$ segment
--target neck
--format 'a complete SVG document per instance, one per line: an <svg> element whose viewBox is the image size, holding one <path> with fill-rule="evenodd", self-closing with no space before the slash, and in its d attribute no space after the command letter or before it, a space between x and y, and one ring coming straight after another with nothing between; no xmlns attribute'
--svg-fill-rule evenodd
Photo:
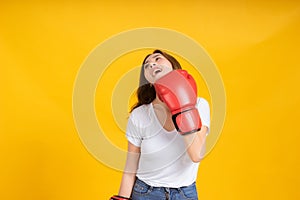
<svg viewBox="0 0 300 200"><path fill-rule="evenodd" d="M169 109L165 103L163 102L156 96L156 98L151 102L154 104L159 105L166 109L166 110L170 110Z"/></svg>

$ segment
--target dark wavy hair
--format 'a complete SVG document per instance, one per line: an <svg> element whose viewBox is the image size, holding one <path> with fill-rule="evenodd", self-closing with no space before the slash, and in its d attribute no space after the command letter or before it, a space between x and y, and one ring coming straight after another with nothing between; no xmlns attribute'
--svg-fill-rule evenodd
<svg viewBox="0 0 300 200"><path fill-rule="evenodd" d="M152 54L148 54L144 59L142 64L140 74L139 87L137 90L137 96L138 100L136 104L132 107L130 112L131 112L136 108L142 105L146 104L150 104L156 97L156 92L152 84L149 83L146 79L144 75L144 65L146 60L149 56L153 54L158 53L165 57L172 65L173 70L176 69L181 69L181 65L180 64L174 57L167 53L161 50L157 50L159 49L155 50L154 50Z"/></svg>

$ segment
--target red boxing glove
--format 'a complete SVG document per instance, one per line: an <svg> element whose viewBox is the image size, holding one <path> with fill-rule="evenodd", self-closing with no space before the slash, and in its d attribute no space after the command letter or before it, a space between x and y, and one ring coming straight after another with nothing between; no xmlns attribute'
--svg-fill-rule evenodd
<svg viewBox="0 0 300 200"><path fill-rule="evenodd" d="M129 198L117 195L115 195L111 197L110 200L132 200Z"/></svg>
<svg viewBox="0 0 300 200"><path fill-rule="evenodd" d="M157 80L154 84L155 89L158 96L161 101L165 103L170 110L172 115L172 119L176 129L179 133L183 135L199 131L202 125L199 113L196 107L197 99L197 88L196 83L192 76L188 72L184 70L174 70Z"/></svg>

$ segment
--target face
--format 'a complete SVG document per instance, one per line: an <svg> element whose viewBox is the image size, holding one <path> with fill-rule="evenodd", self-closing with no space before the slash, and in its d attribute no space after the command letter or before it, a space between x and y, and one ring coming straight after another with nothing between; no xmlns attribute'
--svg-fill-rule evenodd
<svg viewBox="0 0 300 200"><path fill-rule="evenodd" d="M145 61L144 66L143 64L144 70L144 75L147 80L149 83L153 83L160 78L173 70L173 68L171 62L165 58L162 54L158 53L153 53L155 54L151 54Z"/></svg>

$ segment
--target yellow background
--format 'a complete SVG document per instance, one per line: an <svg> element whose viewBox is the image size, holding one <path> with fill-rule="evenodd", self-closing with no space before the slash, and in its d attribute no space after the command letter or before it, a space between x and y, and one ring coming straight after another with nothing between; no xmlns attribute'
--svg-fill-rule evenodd
<svg viewBox="0 0 300 200"><path fill-rule="evenodd" d="M91 51L99 44L113 35L130 29L146 27L160 27L172 29L192 37L205 48L217 65L224 81L227 98L227 109L225 125L217 145L201 164L197 181L199 195L200 199L231 199L300 199L299 124L300 110L298 105L300 101L299 88L300 70L299 66L300 44L300 2L279 0L271 1L197 1L188 0L181 3L174 1L113 1L109 2L93 1L12 1L0 3L0 90L1 94L0 103L0 199L41 199L45 200L86 199L106 199L117 192L121 176L121 172L109 168L97 161L82 145L75 128L72 111L72 94L74 81L81 64ZM122 146L122 142L118 141L117 145ZM96 98L101 94L97 93Z"/></svg>

